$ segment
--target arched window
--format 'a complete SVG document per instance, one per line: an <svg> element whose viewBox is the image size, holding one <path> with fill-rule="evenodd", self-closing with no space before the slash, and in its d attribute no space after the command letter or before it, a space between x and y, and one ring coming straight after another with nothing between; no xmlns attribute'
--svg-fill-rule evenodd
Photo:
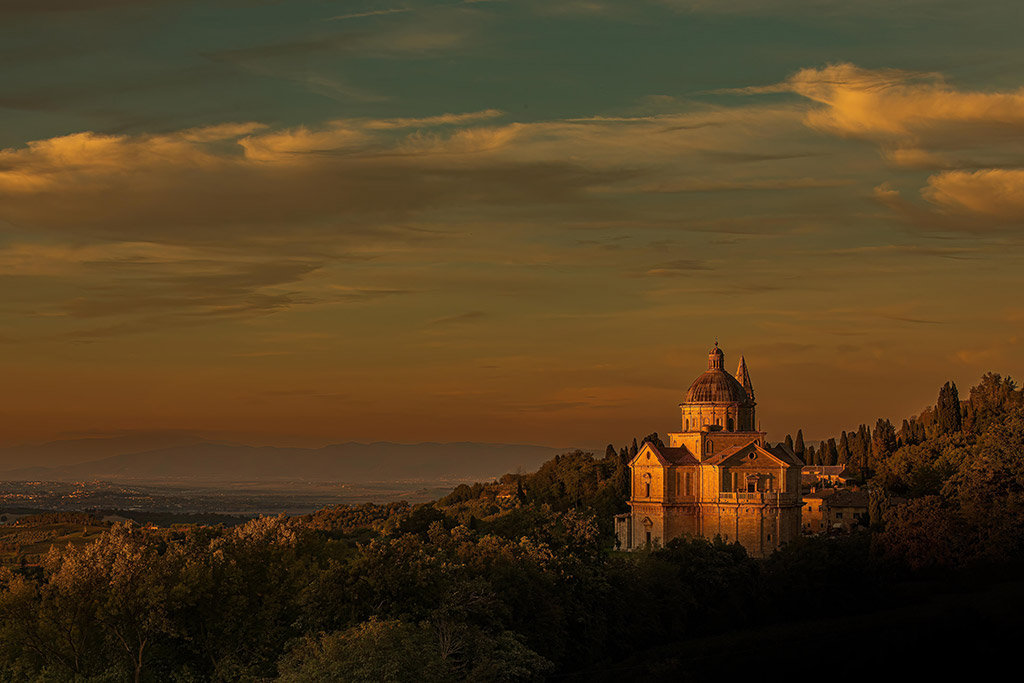
<svg viewBox="0 0 1024 683"><path fill-rule="evenodd" d="M689 431L689 419L686 419L685 422L685 430L683 431Z"/></svg>
<svg viewBox="0 0 1024 683"><path fill-rule="evenodd" d="M727 422L727 428L730 432L734 431L734 418L730 417Z"/></svg>
<svg viewBox="0 0 1024 683"><path fill-rule="evenodd" d="M651 476L649 473L645 473L643 476L645 491L645 497L649 498L651 495Z"/></svg>

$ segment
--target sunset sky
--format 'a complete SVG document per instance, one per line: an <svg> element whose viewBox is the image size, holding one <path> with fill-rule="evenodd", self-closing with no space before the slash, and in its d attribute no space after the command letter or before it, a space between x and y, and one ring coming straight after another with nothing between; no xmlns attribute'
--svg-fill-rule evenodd
<svg viewBox="0 0 1024 683"><path fill-rule="evenodd" d="M1024 376L1024 53L1019 2L792 0L475 0L440 2L334 0L6 0L0 4L0 350L0 444L141 429L195 429L253 443L462 440L595 446L679 428L678 405L717 336L731 371L745 355L771 442L800 427L815 440L884 415L900 421L933 402L943 381L956 380L963 396L985 371Z"/></svg>

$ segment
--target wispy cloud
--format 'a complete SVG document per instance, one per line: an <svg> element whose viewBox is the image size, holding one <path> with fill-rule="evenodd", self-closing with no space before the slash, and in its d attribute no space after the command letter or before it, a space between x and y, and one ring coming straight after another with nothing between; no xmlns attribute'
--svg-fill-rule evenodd
<svg viewBox="0 0 1024 683"><path fill-rule="evenodd" d="M326 18L325 21L339 21L376 16L405 13L416 11L411 7L401 7L399 8L393 8L346 14L338 15Z"/></svg>

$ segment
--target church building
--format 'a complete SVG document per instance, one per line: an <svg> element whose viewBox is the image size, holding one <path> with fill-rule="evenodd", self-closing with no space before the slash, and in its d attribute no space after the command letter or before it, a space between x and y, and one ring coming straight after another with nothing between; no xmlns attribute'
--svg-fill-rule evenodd
<svg viewBox="0 0 1024 683"><path fill-rule="evenodd" d="M687 534L739 542L753 556L764 557L783 544L795 540L800 534L802 462L784 446L765 448L764 434L756 427L754 390L745 361L741 356L735 377L724 370L724 353L716 344L709 354L708 369L693 381L681 405L681 432L669 433L667 447L646 442L629 464L631 481L630 514L616 516L615 525L618 546L625 551L644 548Z"/></svg>

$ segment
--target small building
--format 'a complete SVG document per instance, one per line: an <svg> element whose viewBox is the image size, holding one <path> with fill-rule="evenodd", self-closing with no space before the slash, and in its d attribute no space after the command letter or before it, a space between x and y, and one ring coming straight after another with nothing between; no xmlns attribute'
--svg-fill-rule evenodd
<svg viewBox="0 0 1024 683"><path fill-rule="evenodd" d="M833 532L849 531L858 526L862 526L862 520L866 520L868 515L869 495L866 490L838 489L835 494L829 497L826 502L828 514L828 528Z"/></svg>
<svg viewBox="0 0 1024 683"><path fill-rule="evenodd" d="M835 489L812 489L811 493L803 493L803 505L801 513L802 530L804 534L816 534L825 532L829 527L828 518L827 499L835 494Z"/></svg>
<svg viewBox="0 0 1024 683"><path fill-rule="evenodd" d="M859 526L863 526L867 520L869 496L867 491L842 488L817 489L803 495L803 506L801 514L802 529L804 534L837 533L848 532Z"/></svg>

